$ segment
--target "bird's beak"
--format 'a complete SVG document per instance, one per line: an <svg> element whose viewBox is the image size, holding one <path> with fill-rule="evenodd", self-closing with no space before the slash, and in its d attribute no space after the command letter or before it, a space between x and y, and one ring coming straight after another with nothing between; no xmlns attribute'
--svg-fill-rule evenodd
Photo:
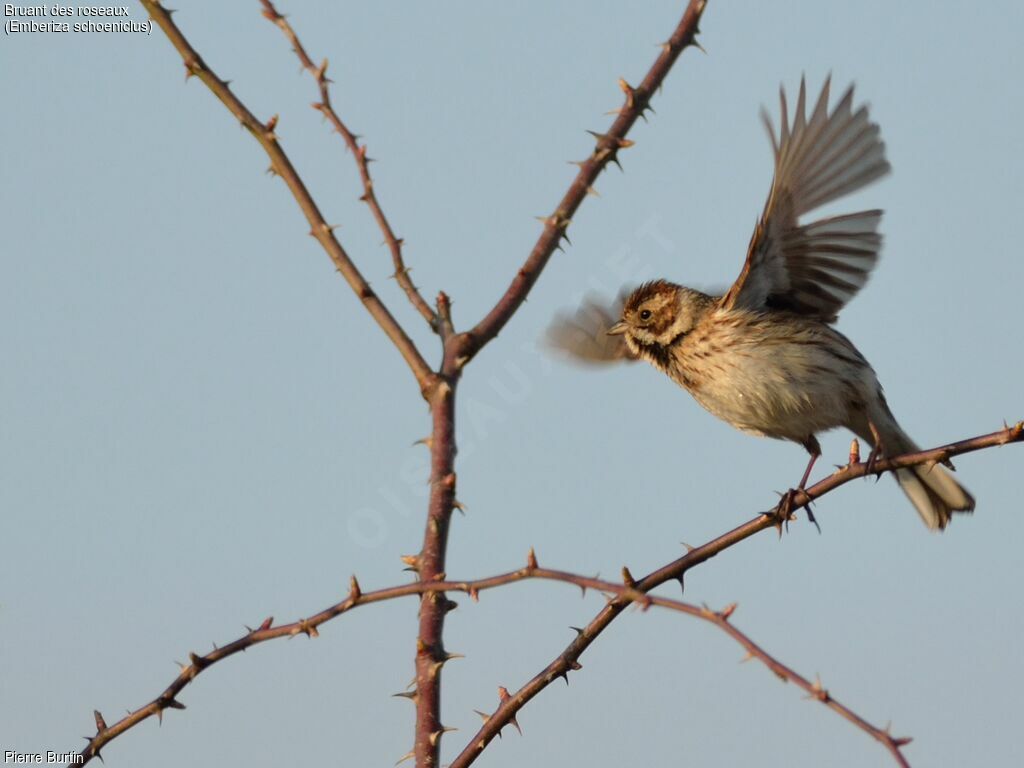
<svg viewBox="0 0 1024 768"><path fill-rule="evenodd" d="M627 325L624 321L620 321L609 328L606 332L607 335L621 335L626 333L627 329Z"/></svg>

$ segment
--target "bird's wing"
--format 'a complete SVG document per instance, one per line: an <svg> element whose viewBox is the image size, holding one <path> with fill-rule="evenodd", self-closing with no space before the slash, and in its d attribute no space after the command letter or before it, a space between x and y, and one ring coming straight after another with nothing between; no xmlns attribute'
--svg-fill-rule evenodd
<svg viewBox="0 0 1024 768"><path fill-rule="evenodd" d="M621 293L614 302L594 294L585 297L579 308L572 313L559 313L548 327L546 334L547 345L572 361L589 365L601 365L636 360L626 345L621 335L608 335L607 330L620 319L624 300L628 293Z"/></svg>
<svg viewBox="0 0 1024 768"><path fill-rule="evenodd" d="M761 115L771 138L775 159L774 179L765 208L752 237L742 272L721 302L722 308L784 309L830 321L866 282L881 248L881 236L877 230L883 211L871 210L826 218L803 225L798 224L799 216L860 189L890 171L877 124L870 122L866 105L854 110L852 85L829 115L829 79L825 83L809 120L805 115L805 85L802 79L793 122L789 125L786 96L780 88L781 125L778 139L764 110Z"/></svg>

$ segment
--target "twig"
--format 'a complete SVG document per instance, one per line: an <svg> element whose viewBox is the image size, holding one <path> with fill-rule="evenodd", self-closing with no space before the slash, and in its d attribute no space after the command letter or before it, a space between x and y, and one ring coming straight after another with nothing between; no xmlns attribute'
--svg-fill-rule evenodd
<svg viewBox="0 0 1024 768"><path fill-rule="evenodd" d="M228 82L221 79L213 72L194 49L173 21L168 10L162 7L158 0L140 0L153 20L162 30L183 59L187 78L197 76L254 137L270 158L270 171L284 180L310 225L310 233L321 245L368 311L398 350L414 374L422 392L426 393L436 382L436 376L406 333L358 270L334 234L334 227L326 222L310 193L282 147L274 131L278 122L276 114L264 124L230 91Z"/></svg>
<svg viewBox="0 0 1024 768"><path fill-rule="evenodd" d="M700 20L707 0L690 0L680 21L669 39L662 45L660 54L639 86L633 87L621 79L620 84L626 98L610 128L604 133L591 132L597 141L590 157L578 163L580 170L553 213L544 220L544 229L528 257L515 276L504 294L486 316L470 331L463 335L460 357L465 363L499 333L524 301L551 256L563 239L568 240L566 233L573 217L600 174L610 162L618 163L617 153L635 143L625 138L633 124L647 111L653 94L659 89L679 55L688 47L694 46Z"/></svg>
<svg viewBox="0 0 1024 768"><path fill-rule="evenodd" d="M219 661L264 641L302 634L315 639L321 625L357 607L413 595L436 596L429 601L450 610L456 606L444 596L444 592L461 592L476 600L480 592L524 580L535 579L565 582L616 596L545 670L498 707L451 767L470 765L483 749L476 747L483 738L485 746L504 726L510 724L521 707L555 679L579 668L578 658L612 620L630 604L657 605L690 614L717 624L776 672L783 673L814 696L842 714L845 709L831 704L836 702L815 689L815 685L778 662L728 623L728 615L646 593L734 544L774 524L775 517L768 512L698 548L640 580L619 584L567 572L540 568L532 552L525 567L491 577L468 581L425 580L364 593L353 575L346 598L305 619L274 627L272 617L237 639L202 656L190 652L188 664L181 664L181 672L156 698L109 726L97 712L97 732L80 754L79 765L90 761L110 741L152 716L160 717L167 708L185 709L176 697L201 673ZM986 448L1024 441L1024 421L1000 431L932 449L877 462L876 471L884 472ZM842 485L866 474L867 463L855 462L808 489L808 495L816 499ZM882 742L892 741L897 749L905 743L866 723L850 720ZM421 569L420 557L403 558L413 569Z"/></svg>
<svg viewBox="0 0 1024 768"><path fill-rule="evenodd" d="M347 128L332 106L329 90L330 79L326 75L328 62L325 58L319 66L314 64L285 16L279 13L270 0L261 0L264 9L263 16L279 27L291 44L303 67L315 79L320 95L320 101L311 105L328 119L342 138L355 159L363 188L363 193L360 199L368 205L390 251L394 270L394 277L407 296L412 305L435 331L437 330L437 316L412 282L402 254L403 240L396 236L377 199L369 167L372 158L367 157L367 146L358 144L359 137Z"/></svg>
<svg viewBox="0 0 1024 768"><path fill-rule="evenodd" d="M629 604L630 600L618 598L608 603L558 656L499 707L468 742L449 768L467 768L502 729L513 720L524 705L559 677L567 677L569 672L579 668L578 659L586 649ZM635 584L635 589L645 593L670 580L677 579L681 581L686 571L713 557L722 551L779 522L775 512L767 512L757 517L647 575ZM1024 440L1024 421L995 432L928 450L894 457L876 462L872 471L879 474L900 468L944 460L956 455ZM847 466L812 486L792 501L797 508L851 481L869 474L867 462L853 461Z"/></svg>

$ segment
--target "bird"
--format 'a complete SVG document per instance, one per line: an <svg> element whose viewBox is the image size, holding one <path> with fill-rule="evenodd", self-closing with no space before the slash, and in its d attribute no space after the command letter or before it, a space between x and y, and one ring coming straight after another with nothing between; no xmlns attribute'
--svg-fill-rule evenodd
<svg viewBox="0 0 1024 768"><path fill-rule="evenodd" d="M829 110L830 76L808 116L805 81L802 77L791 122L784 86L779 88L780 126L777 134L765 109L760 112L774 153L774 172L767 201L754 229L740 275L723 295L712 295L659 278L622 293L612 305L590 296L574 314L559 313L547 330L548 345L580 362L599 364L643 359L671 378L709 412L746 433L796 442L811 456L798 486L784 496L786 520L790 503L805 487L821 450L817 434L843 426L870 445L869 470L880 456L894 456L919 450L892 414L874 370L852 342L834 327L839 312L865 284L880 255L882 210L872 209L801 222L804 215L867 186L891 171L878 125L870 120L866 104L854 108L853 84ZM940 465L897 468L895 478L929 529L942 531L955 513L973 512L975 499Z"/></svg>

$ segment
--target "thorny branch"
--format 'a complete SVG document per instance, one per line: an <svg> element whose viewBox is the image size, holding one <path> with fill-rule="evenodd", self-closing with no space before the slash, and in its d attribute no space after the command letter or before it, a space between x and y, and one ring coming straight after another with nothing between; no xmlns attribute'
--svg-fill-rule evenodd
<svg viewBox="0 0 1024 768"><path fill-rule="evenodd" d="M486 746L505 726L514 721L518 710L560 676L568 680L568 673L580 668L578 659L600 633L634 601L627 596L621 595L605 606L558 656L514 694L502 699L498 707L448 768L464 768L473 763ZM852 451L847 465L799 494L792 500L794 508L798 508L855 479L911 466L944 462L954 456L986 448L1024 441L1024 420L998 431L931 449L880 460L872 464L860 461L858 454ZM682 580L687 571L764 529L780 526L783 522L776 507L656 570L634 583L635 590L645 593L670 580ZM901 765L907 765L899 750L902 744L885 731L880 731L861 720L848 719L885 745Z"/></svg>
<svg viewBox="0 0 1024 768"><path fill-rule="evenodd" d="M662 51L638 87L634 87L622 79L619 84L625 95L625 100L610 128L604 133L591 132L597 142L589 157L577 163L579 172L553 213L544 220L544 229L528 257L501 298L485 317L467 334L462 353L466 362L500 332L524 301L553 253L564 238L568 243L567 230L575 213L608 163L618 163L617 153L635 143L625 138L632 125L649 110L651 98L661 86L677 58L687 47L694 46L706 0L690 0L682 18L669 38L661 47Z"/></svg>
<svg viewBox="0 0 1024 768"><path fill-rule="evenodd" d="M544 222L544 231L495 307L471 330L460 333L453 328L448 295L439 293L434 311L412 283L402 255L402 240L396 237L376 198L365 145L348 129L331 105L326 60L315 66L291 26L269 0L261 0L264 16L276 24L290 41L303 67L315 78L321 100L313 106L331 122L354 155L363 187L363 195L391 252L395 278L416 310L441 337L444 357L437 372L431 369L407 334L370 287L338 241L274 134L278 116L261 123L197 54L157 0L139 0L184 59L187 77L197 76L257 140L271 159L270 171L284 179L325 251L410 367L431 410L434 431L426 441L431 449L431 491L422 549L418 555L402 558L419 576L418 582L363 594L354 576L346 599L309 618L275 628L270 619L238 639L203 656L192 653L180 673L159 696L111 726L96 712L97 731L81 754L83 763L98 755L103 746L138 723L169 708L183 708L176 696L207 667L252 645L278 637L300 634L317 637L319 625L358 606L408 595L420 595L420 619L417 643L415 689L405 695L416 701L416 739L412 753L418 767L437 765L444 727L440 720L441 667L453 656L443 649L443 616L456 605L444 593L465 591L475 599L479 591L526 579L556 580L596 589L614 597L554 662L512 696L502 687L499 706L457 758L452 768L470 765L505 724L516 724L516 712L555 679L580 668L578 658L608 624L631 603L666 607L715 623L781 676L790 679L885 745L901 765L905 765L900 749L905 742L868 723L831 698L825 690L775 660L729 623L732 607L717 612L646 593L669 579L681 579L685 571L757 532L783 522L780 512L763 514L636 582L624 569L624 585L538 567L532 552L526 568L470 582L446 581L445 556L452 511L457 506L455 465L455 393L463 366L500 332L523 302L556 248L560 247L575 212L608 162L618 163L617 152L633 144L625 137L632 125L650 108L649 103L683 49L693 45L706 0L693 0L639 87L619 80L626 99L608 132L594 134L597 143L555 210ZM871 469L881 472L1021 439L1022 424L990 435L877 463ZM852 455L849 465L791 500L797 508L850 480L865 475L869 468Z"/></svg>
<svg viewBox="0 0 1024 768"><path fill-rule="evenodd" d="M403 240L396 236L377 199L369 167L372 158L367 157L367 145L357 143L360 137L349 130L333 108L329 90L330 79L326 75L328 63L326 58L318 65L314 64L286 17L278 12L270 0L261 0L264 16L280 28L291 44L304 69L314 78L320 93L320 101L312 104L313 108L321 112L341 136L355 159L363 187L363 195L359 198L368 205L390 251L394 269L394 277L414 307L433 329L437 331L437 317L412 281L402 255Z"/></svg>
<svg viewBox="0 0 1024 768"><path fill-rule="evenodd" d="M901 765L907 765L899 751L909 740L892 737L887 730L872 725L832 698L817 680L813 683L767 653L729 622L735 606L716 611L647 593L671 579L681 579L685 572L754 534L778 523L777 514L768 511L637 581L624 569L623 584L540 567L531 550L525 568L473 581L424 580L363 593L356 576L351 577L348 594L343 600L307 618L275 627L271 617L239 638L204 655L188 653L189 664L180 663L181 672L161 694L112 725L107 725L101 714L95 713L97 732L81 752L81 765L98 756L103 746L151 716L161 718L165 709L185 709L177 698L181 691L210 666L247 648L277 638L298 636L319 637L319 626L357 607L413 595L433 595L455 607L442 593L461 592L476 600L480 592L525 580L546 580L563 582L615 596L552 663L515 694L501 697L500 704L450 767L469 766L488 744L506 725L513 724L519 710L551 682L581 668L578 659L607 626L631 604L654 605L685 613L715 624L739 642L753 658L757 658L784 679L792 680L813 698L825 704L885 745ZM961 454L1011 443L1024 442L1024 421L992 433L927 450L877 461L872 471L882 473L904 467L941 461ZM857 459L807 490L807 499L816 499L851 481L870 474L868 464ZM402 560L415 566L418 558L409 557ZM416 692L401 695L416 698ZM448 653L442 662L455 657Z"/></svg>
<svg viewBox="0 0 1024 768"><path fill-rule="evenodd" d="M171 12L161 6L159 0L140 0L152 19L162 30L183 59L187 78L198 77L254 137L270 158L269 170L284 180L310 225L310 234L319 242L368 311L402 355L424 392L435 382L435 376L413 342L364 278L334 234L335 227L327 223L301 178L282 147L275 132L279 117L273 116L264 124L230 91L229 83L216 75L194 49L171 18Z"/></svg>

